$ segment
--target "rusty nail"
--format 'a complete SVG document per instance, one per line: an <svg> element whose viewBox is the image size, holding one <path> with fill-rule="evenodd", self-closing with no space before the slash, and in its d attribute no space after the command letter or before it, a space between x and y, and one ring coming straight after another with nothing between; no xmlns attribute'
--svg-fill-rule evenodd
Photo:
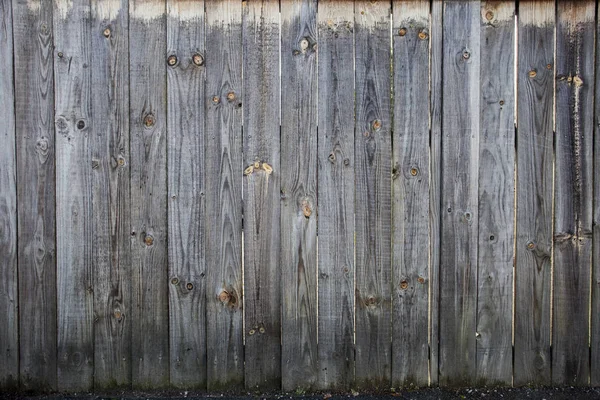
<svg viewBox="0 0 600 400"><path fill-rule="evenodd" d="M218 96L214 96L212 99L212 100L214 104L218 104L220 102L220 98Z"/></svg>
<svg viewBox="0 0 600 400"><path fill-rule="evenodd" d="M418 35L419 39L424 40L426 40L428 38L428 34L424 31L420 31Z"/></svg>
<svg viewBox="0 0 600 400"><path fill-rule="evenodd" d="M530 78L532 78L536 77L537 73L538 72L534 69L532 70L530 70L529 73L528 72Z"/></svg>
<svg viewBox="0 0 600 400"><path fill-rule="evenodd" d="M405 28L400 28L398 32L399 36L405 36L407 32L407 29Z"/></svg>
<svg viewBox="0 0 600 400"><path fill-rule="evenodd" d="M107 29L104 29L103 34L106 38L110 37L111 31L109 28L105 28Z"/></svg>
<svg viewBox="0 0 600 400"><path fill-rule="evenodd" d="M144 125L147 127L152 127L155 123L155 119L153 115L151 114L149 114L145 116L144 121Z"/></svg>
<svg viewBox="0 0 600 400"><path fill-rule="evenodd" d="M527 244L527 248L530 250L532 250L536 247L535 243L531 242L528 242Z"/></svg>
<svg viewBox="0 0 600 400"><path fill-rule="evenodd" d="M247 333L251 336L255 334L255 330L253 329L252 329Z"/></svg>
<svg viewBox="0 0 600 400"><path fill-rule="evenodd" d="M462 55L464 60L465 59L466 60L470 58L470 54L469 52L465 50L465 52L464 50Z"/></svg>
<svg viewBox="0 0 600 400"><path fill-rule="evenodd" d="M499 103L502 107L505 103L504 100L500 100Z"/></svg>
<svg viewBox="0 0 600 400"><path fill-rule="evenodd" d="M382 125L381 121L378 119L377 119L373 121L372 126L373 130L377 130L376 131L380 129Z"/></svg>
<svg viewBox="0 0 600 400"><path fill-rule="evenodd" d="M553 66L551 65L553 64L547 64L546 68L549 70L551 70Z"/></svg>
<svg viewBox="0 0 600 400"><path fill-rule="evenodd" d="M193 288L193 284L191 283L187 283L186 287L188 290L192 290Z"/></svg>
<svg viewBox="0 0 600 400"><path fill-rule="evenodd" d="M408 287L408 282L406 280L402 280L404 281L401 281L400 286L401 289L406 290Z"/></svg>
<svg viewBox="0 0 600 400"><path fill-rule="evenodd" d="M489 21L493 20L494 17L494 13L492 11L488 11L486 14L486 19Z"/></svg>
<svg viewBox="0 0 600 400"><path fill-rule="evenodd" d="M414 167L410 169L410 173L412 176L416 176L418 173L418 169Z"/></svg>
<svg viewBox="0 0 600 400"><path fill-rule="evenodd" d="M259 333L263 334L265 333L265 329L264 327L260 327L259 329Z"/></svg>
<svg viewBox="0 0 600 400"><path fill-rule="evenodd" d="M154 240L152 236L147 234L144 240L144 241L147 246L152 246L153 244L153 240Z"/></svg>
<svg viewBox="0 0 600 400"><path fill-rule="evenodd" d="M195 53L192 58L193 62L196 66L201 66L204 64L204 60L203 55Z"/></svg>
<svg viewBox="0 0 600 400"><path fill-rule="evenodd" d="M230 92L227 94L227 98L229 101L233 101L235 98L235 94L234 92Z"/></svg>
<svg viewBox="0 0 600 400"><path fill-rule="evenodd" d="M425 279L423 277L419 276L417 280L420 284L424 284L425 283Z"/></svg>
<svg viewBox="0 0 600 400"><path fill-rule="evenodd" d="M177 57L174 55L172 55L167 58L168 65L172 66L176 65L177 61Z"/></svg>
<svg viewBox="0 0 600 400"><path fill-rule="evenodd" d="M244 171L244 175L249 175L253 172L254 168L254 166L252 165L248 166Z"/></svg>
<svg viewBox="0 0 600 400"><path fill-rule="evenodd" d="M176 277L175 277L171 279L171 283L174 285L177 285L179 283L179 279Z"/></svg>

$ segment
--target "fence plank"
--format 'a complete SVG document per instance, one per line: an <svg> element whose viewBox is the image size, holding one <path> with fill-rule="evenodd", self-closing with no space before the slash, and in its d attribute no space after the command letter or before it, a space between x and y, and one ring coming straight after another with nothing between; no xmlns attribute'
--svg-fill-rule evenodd
<svg viewBox="0 0 600 400"><path fill-rule="evenodd" d="M594 180L593 221L592 225L593 229L592 271L591 304L591 325L590 356L591 360L590 371L590 385L595 387L600 386L600 314L596 311L600 309L600 195L600 156L600 114L600 74L596 72L595 81L595 95L594 104L595 108L594 127L594 159L593 163L594 173ZM595 52L595 70L600 72L600 41L597 38ZM600 24L596 23L596 38L600 37Z"/></svg>
<svg viewBox="0 0 600 400"><path fill-rule="evenodd" d="M14 91L13 54L13 30L12 7L11 2L0 2L0 120L4 121L0 129L0 136L2 143L0 150L0 223L0 253L3 257L0 261L0 313L0 342L3 346L0 358L0 388L5 390L16 389L18 385L19 374L18 329L18 298L17 263L16 176Z"/></svg>
<svg viewBox="0 0 600 400"><path fill-rule="evenodd" d="M167 128L168 190L168 225L169 269L170 380L172 387L189 388L206 388L206 296L204 248L205 212L204 206L205 142L204 122L205 118L204 15L204 1L186 2L168 0L167 5L167 58L169 66L167 75L168 103Z"/></svg>
<svg viewBox="0 0 600 400"><path fill-rule="evenodd" d="M552 233L552 221L553 103L553 78L555 10L553 1L520 1L518 25L517 116L518 131L517 138L517 225L516 238L514 356L514 385L535 384L550 385L550 317Z"/></svg>
<svg viewBox="0 0 600 400"><path fill-rule="evenodd" d="M241 196L242 174L242 118L239 99L241 95L242 60L241 3L235 0L218 1L210 0L206 2L206 95L207 99L206 114L206 127L207 137L205 152L207 175L206 224L207 306L207 356L208 362L207 377L209 390L240 387L244 378L242 284L242 200Z"/></svg>
<svg viewBox="0 0 600 400"><path fill-rule="evenodd" d="M93 230L95 237L93 247L94 295L94 388L125 387L131 383L131 292L129 283L131 278L130 239L129 122L129 86L128 3L124 0L114 3L104 0L92 0L91 9L92 76L92 124L94 131L91 142L93 170L92 179Z"/></svg>
<svg viewBox="0 0 600 400"><path fill-rule="evenodd" d="M442 103L443 85L442 81L443 49L443 0L431 0L430 58L430 112L431 116L430 149L430 192L429 211L430 247L429 251L430 257L430 281L429 285L430 301L430 331L429 356L430 386L437 386L439 381L439 334L440 256L441 191L441 150L442 128Z"/></svg>
<svg viewBox="0 0 600 400"><path fill-rule="evenodd" d="M479 227L478 250L478 273L476 354L477 384L512 385L512 330L514 242L514 186L515 141L514 111L515 107L514 78L515 3L510 1L485 1L481 8L481 72L480 83L481 97L480 110L481 132L479 154L480 161L479 174Z"/></svg>
<svg viewBox="0 0 600 400"><path fill-rule="evenodd" d="M131 232L133 300L132 339L132 383L135 388L159 388L169 386L169 360L167 238L166 130L167 126L166 83L166 9L164 0L136 0L129 3L130 70L131 182Z"/></svg>
<svg viewBox="0 0 600 400"><path fill-rule="evenodd" d="M589 315L592 236L593 160L593 129L595 17L595 1L562 1L557 3L556 66L555 102L556 106L556 135L554 211L554 273L552 363L552 384L557 385L587 385L589 380Z"/></svg>
<svg viewBox="0 0 600 400"><path fill-rule="evenodd" d="M477 187L479 163L479 112L480 108L479 85L480 63L480 1L446 1L444 12L444 29L443 112L442 121L444 132L442 143L442 200L443 210L441 223L440 304L440 385L467 385L475 379L476 357L475 329L476 325L478 201Z"/></svg>
<svg viewBox="0 0 600 400"><path fill-rule="evenodd" d="M318 370L317 388L322 390L331 389L347 390L352 387L354 380L354 185L354 57L354 1L320 0L319 4L318 21L318 102L319 106L318 163L318 204L319 208L318 229L319 233L318 278Z"/></svg>
<svg viewBox="0 0 600 400"><path fill-rule="evenodd" d="M356 271L356 379L358 387L384 388L389 386L391 375L391 193L391 172L390 66L390 3L386 1L374 2L358 0L355 4L356 82L355 177Z"/></svg>
<svg viewBox="0 0 600 400"><path fill-rule="evenodd" d="M281 159L286 161L281 164L282 190L284 194L281 212L282 317L282 390L291 390L299 387L312 388L316 382L317 376L317 202L317 24L317 0L283 0L281 6L282 34L281 54L282 64L282 86Z"/></svg>
<svg viewBox="0 0 600 400"><path fill-rule="evenodd" d="M23 390L34 389L42 391L57 390L56 376L56 285L55 188L54 99L53 48L52 34L53 30L52 3L43 1L28 2L13 0L13 10L15 93L15 124L17 133L17 203L19 314L19 352L20 383Z"/></svg>
<svg viewBox="0 0 600 400"><path fill-rule="evenodd" d="M92 237L91 170L90 165L92 136L95 132L91 120L91 74L88 67L91 62L89 1L73 4L63 0L54 2L54 34L55 108L56 140L57 258L58 362L57 366L58 386L59 390L91 390L93 379L93 302Z"/></svg>
<svg viewBox="0 0 600 400"><path fill-rule="evenodd" d="M244 169L243 187L244 195L244 245L246 349L246 365L245 376L247 388L275 389L281 386L281 304L280 225L280 180L283 174L280 168L279 123L279 67L277 62L279 49L279 5L277 1L261 1L257 2L245 2L243 10L244 20Z"/></svg>

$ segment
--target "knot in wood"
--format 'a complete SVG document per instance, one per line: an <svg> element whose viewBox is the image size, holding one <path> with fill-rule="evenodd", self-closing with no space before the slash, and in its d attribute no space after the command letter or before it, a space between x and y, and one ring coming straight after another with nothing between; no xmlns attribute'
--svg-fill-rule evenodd
<svg viewBox="0 0 600 400"><path fill-rule="evenodd" d="M177 63L177 57L174 55L170 55L167 60L169 66L175 66Z"/></svg>
<svg viewBox="0 0 600 400"><path fill-rule="evenodd" d="M154 239L153 236L149 235L146 235L144 241L147 246L152 246L153 244Z"/></svg>
<svg viewBox="0 0 600 400"><path fill-rule="evenodd" d="M191 289L192 291L194 287L192 283L190 282L188 282L186 286L187 290L191 291Z"/></svg>
<svg viewBox="0 0 600 400"><path fill-rule="evenodd" d="M219 300L224 304L230 303L229 302L231 297L229 293L225 290L222 290L220 294L219 295Z"/></svg>
<svg viewBox="0 0 600 400"><path fill-rule="evenodd" d="M197 53L193 55L192 59L193 63L197 66L202 66L204 63L204 57L200 54Z"/></svg>
<svg viewBox="0 0 600 400"><path fill-rule="evenodd" d="M104 29L103 33L104 37L109 38L111 34L111 32L110 28L106 27L108 28Z"/></svg>
<svg viewBox="0 0 600 400"><path fill-rule="evenodd" d="M403 36L402 37L406 35L407 31L407 29L403 27L404 28L400 28L398 32L399 36Z"/></svg>
<svg viewBox="0 0 600 400"><path fill-rule="evenodd" d="M155 122L155 117L151 114L147 114L144 118L144 125L148 128L154 126Z"/></svg>
<svg viewBox="0 0 600 400"><path fill-rule="evenodd" d="M424 284L425 282L425 278L421 276L419 276L417 280L419 282L417 283Z"/></svg>
<svg viewBox="0 0 600 400"><path fill-rule="evenodd" d="M308 218L310 217L312 213L312 208L311 210L310 204L308 200L303 200L301 204L302 211L305 217Z"/></svg>
<svg viewBox="0 0 600 400"><path fill-rule="evenodd" d="M408 282L406 280L402 280L400 283L400 287L402 290L406 290L408 287Z"/></svg>
<svg viewBox="0 0 600 400"><path fill-rule="evenodd" d="M427 31L426 30L422 30L418 35L419 39L424 40L428 39L429 36Z"/></svg>

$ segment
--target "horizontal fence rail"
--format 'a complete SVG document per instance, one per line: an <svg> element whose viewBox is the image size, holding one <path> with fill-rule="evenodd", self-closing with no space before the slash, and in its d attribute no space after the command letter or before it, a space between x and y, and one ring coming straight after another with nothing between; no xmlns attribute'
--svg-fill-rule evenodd
<svg viewBox="0 0 600 400"><path fill-rule="evenodd" d="M370 0L0 0L0 387L0 391L74 391L125 388L336 390L475 385L600 385L600 154L600 93L596 1Z"/></svg>

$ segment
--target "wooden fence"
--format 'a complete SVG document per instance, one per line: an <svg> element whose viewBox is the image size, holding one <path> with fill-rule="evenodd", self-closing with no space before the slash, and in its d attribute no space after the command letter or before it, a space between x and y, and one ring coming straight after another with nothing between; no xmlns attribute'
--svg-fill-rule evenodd
<svg viewBox="0 0 600 400"><path fill-rule="evenodd" d="M596 14L596 1L516 1L252 0L0 0L0 387L4 390L101 390L113 387L308 390L445 385L600 385L600 154L600 113Z"/></svg>

